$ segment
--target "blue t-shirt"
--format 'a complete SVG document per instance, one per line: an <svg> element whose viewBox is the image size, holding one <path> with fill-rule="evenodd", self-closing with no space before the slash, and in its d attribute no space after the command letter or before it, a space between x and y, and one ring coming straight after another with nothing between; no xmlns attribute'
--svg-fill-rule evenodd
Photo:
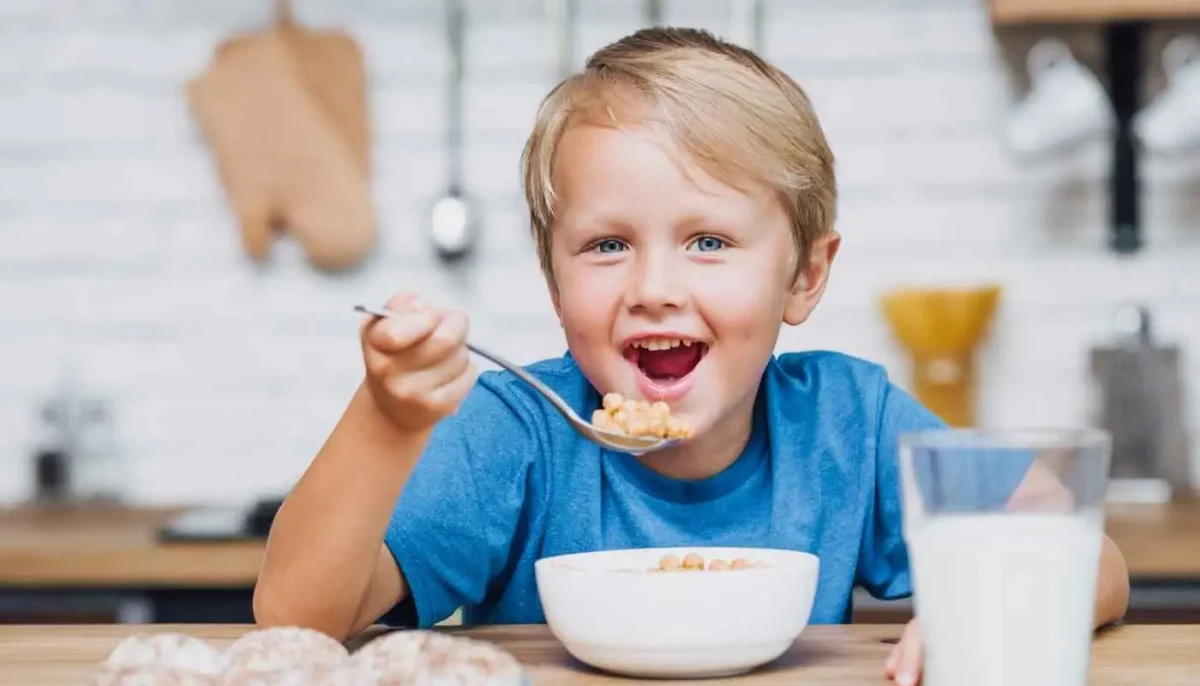
<svg viewBox="0 0 1200 686"><path fill-rule="evenodd" d="M438 424L397 505L384 539L410 586L410 597L382 618L387 623L429 627L462 607L468 624L540 623L545 621L535 585L534 561L547 556L617 548L675 546L746 546L807 551L820 557L820 574L811 623L849 622L853 587L864 587L874 598L893 599L911 595L907 550L903 539L897 445L900 434L943 427L943 422L891 382L881 366L834 352L784 353L767 363L757 397L751 436L741 456L723 471L707 479L683 481L665 477L643 466L635 457L608 451L580 437L550 405L510 372L484 372L457 412ZM586 417L600 404L600 397L568 354L526 367ZM987 484L993 498L1003 501L1022 479L1026 466L1007 461Z"/></svg>

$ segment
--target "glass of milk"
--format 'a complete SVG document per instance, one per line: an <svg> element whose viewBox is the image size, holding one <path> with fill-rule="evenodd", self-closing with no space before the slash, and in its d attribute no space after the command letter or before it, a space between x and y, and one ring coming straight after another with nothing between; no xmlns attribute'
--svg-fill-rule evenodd
<svg viewBox="0 0 1200 686"><path fill-rule="evenodd" d="M916 619L924 641L923 686L1085 686L1088 682L1096 581L1104 526L1104 496L1108 478L1111 438L1104 431L983 431L950 429L902 436L899 447L905 534L910 558Z"/></svg>

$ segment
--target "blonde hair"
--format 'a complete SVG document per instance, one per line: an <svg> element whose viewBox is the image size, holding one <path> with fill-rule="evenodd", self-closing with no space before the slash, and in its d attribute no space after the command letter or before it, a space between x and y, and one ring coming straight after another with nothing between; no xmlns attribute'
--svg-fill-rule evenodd
<svg viewBox="0 0 1200 686"><path fill-rule="evenodd" d="M597 51L587 60L584 70L560 83L543 99L521 158L523 186L531 217L531 230L543 272L552 284L551 244L556 200L552 171L558 141L571 123L579 119L604 120L613 125L628 122L661 126L707 173L743 190L747 181L767 186L777 194L789 218L796 255L795 278L806 265L813 242L833 230L837 192L833 156L808 97L794 80L753 52L697 29L657 27L641 30Z"/></svg>

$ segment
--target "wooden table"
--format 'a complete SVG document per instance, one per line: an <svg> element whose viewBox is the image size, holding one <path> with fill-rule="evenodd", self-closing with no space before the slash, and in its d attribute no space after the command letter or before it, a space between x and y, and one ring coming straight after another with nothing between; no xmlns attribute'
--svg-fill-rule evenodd
<svg viewBox="0 0 1200 686"><path fill-rule="evenodd" d="M226 646L252 627L239 625L136 626L100 626L47 627L43 626L0 626L0 663L3 667L3 682L31 686L81 686L121 638L139 631L180 631L207 639L218 648ZM818 684L873 685L884 684L883 663L891 644L900 634L899 626L817 626L808 628L789 652L772 664L741 678L709 681L704 683L738 683L761 686L805 683ZM1200 625L1124 626L1101 634L1094 643L1092 685L1193 686L1200 682L1200 662L1195 655L1200 642ZM513 653L526 666L535 685L556 684L583 686L620 683L630 681L602 675L573 661L544 625L464 630L460 633L494 642Z"/></svg>

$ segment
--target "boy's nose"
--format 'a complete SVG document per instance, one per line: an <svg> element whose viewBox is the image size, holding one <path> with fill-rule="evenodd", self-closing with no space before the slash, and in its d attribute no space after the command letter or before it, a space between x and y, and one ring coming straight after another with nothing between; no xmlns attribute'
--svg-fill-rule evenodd
<svg viewBox="0 0 1200 686"><path fill-rule="evenodd" d="M678 309L684 305L686 298L686 290L683 283L684 271L683 265L675 264L667 255L643 255L639 258L637 268L631 273L632 279L626 290L626 305L630 310L641 309L653 312L668 309Z"/></svg>

